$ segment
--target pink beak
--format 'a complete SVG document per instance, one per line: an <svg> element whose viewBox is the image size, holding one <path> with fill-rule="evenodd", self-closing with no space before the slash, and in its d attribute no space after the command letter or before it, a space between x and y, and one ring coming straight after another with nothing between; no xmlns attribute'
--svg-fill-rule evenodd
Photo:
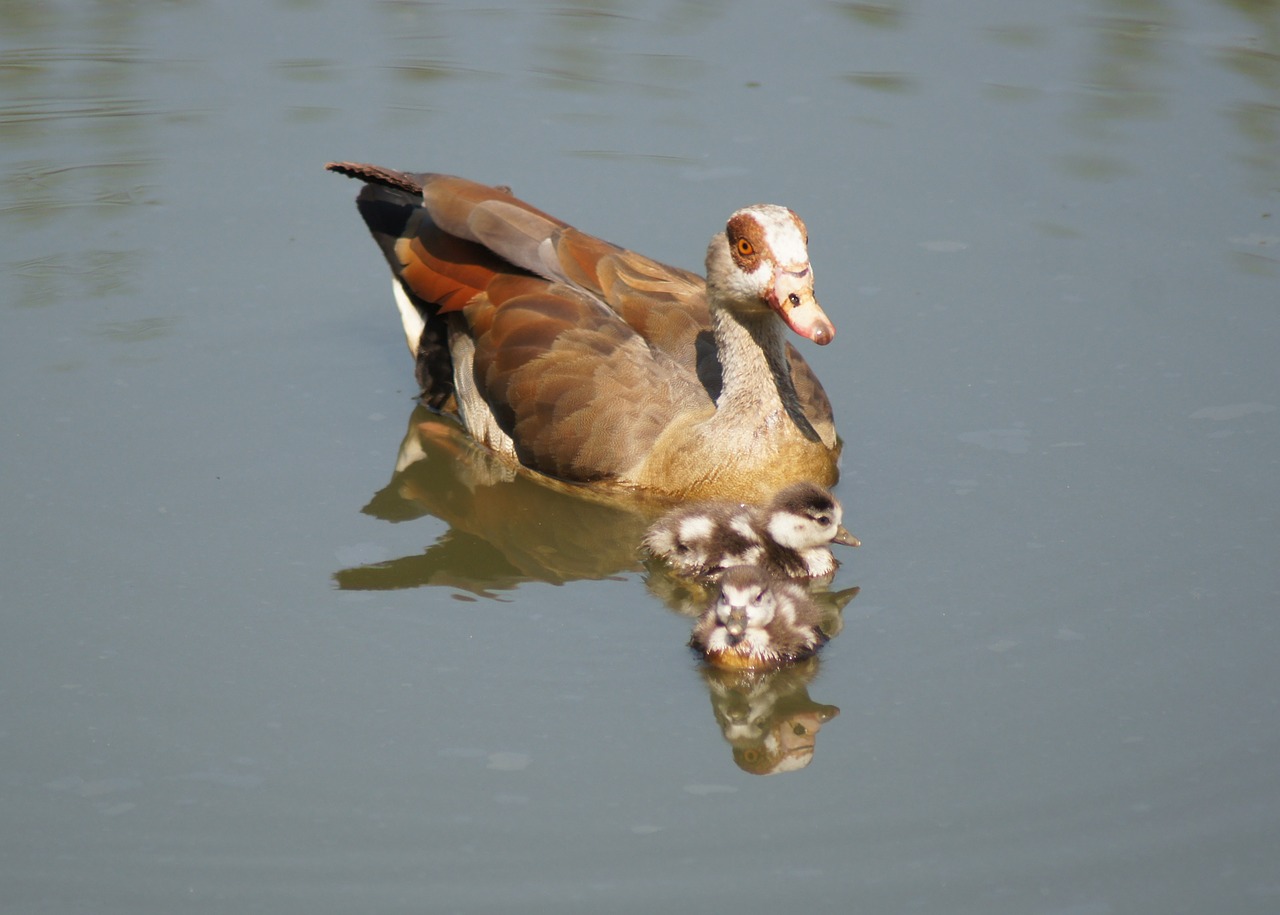
<svg viewBox="0 0 1280 915"><path fill-rule="evenodd" d="M834 339L836 330L814 297L811 268L806 264L797 269L779 265L775 270L773 287L768 297L769 305L791 329L801 336L820 345L826 345Z"/></svg>

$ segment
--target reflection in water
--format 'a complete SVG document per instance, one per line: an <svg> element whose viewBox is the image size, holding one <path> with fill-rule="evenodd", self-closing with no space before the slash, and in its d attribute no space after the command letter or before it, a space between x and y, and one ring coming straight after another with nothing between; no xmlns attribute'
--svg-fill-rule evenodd
<svg viewBox="0 0 1280 915"><path fill-rule="evenodd" d="M1227 68L1247 78L1257 92L1257 97L1232 101L1227 107L1227 114L1239 133L1250 145L1240 159L1252 167L1257 189L1264 192L1274 188L1280 177L1280 17L1274 4L1256 4L1240 3L1237 11L1252 20L1249 36L1226 42L1217 50L1219 59Z"/></svg>
<svg viewBox="0 0 1280 915"><path fill-rule="evenodd" d="M838 714L839 708L812 701L807 692L820 667L817 656L769 670L728 669L703 662L699 669L708 688L715 718L738 766L746 772L763 776L805 768L813 758L817 733L823 725ZM714 603L717 593L716 586L672 575L658 563L651 561L646 581L649 591L678 613L695 619ZM819 609L822 631L831 639L843 630L843 609L860 592L858 587L832 591L823 583L812 583L809 592Z"/></svg>
<svg viewBox="0 0 1280 915"><path fill-rule="evenodd" d="M908 15L903 0L880 0L874 3L856 2L844 2L835 4L836 9L846 14L860 26L888 29L897 29L903 26Z"/></svg>
<svg viewBox="0 0 1280 915"><path fill-rule="evenodd" d="M451 528L421 554L340 570L333 577L344 590L378 590L444 585L486 596L532 581L562 583L577 579L598 579L643 569L647 590L677 613L694 620L716 600L716 586L674 575L660 562L643 559L640 543L647 526L668 506L640 498L623 502L617 496L603 497L582 487L557 486L514 467L475 443L456 422L418 406L412 413L391 480L362 510L387 521L400 522L431 515L446 521ZM762 775L804 768L812 758L816 733L839 709L811 701L806 690L819 669L816 657L769 671L723 670L701 664L716 718L738 764L743 770ZM831 590L826 582L811 586L811 596L819 608L823 633L832 639L843 629L843 610L860 589Z"/></svg>
<svg viewBox="0 0 1280 915"><path fill-rule="evenodd" d="M475 443L455 422L419 406L412 414L391 481L366 505L364 512L394 522L432 515L448 523L451 529L420 555L339 571L334 576L340 588L353 590L410 588L426 585L449 585L483 595L534 580L558 584L577 579L601 579L640 568L639 545L645 529L664 506L643 498L603 497L583 487L556 484L533 477Z"/></svg>
<svg viewBox="0 0 1280 915"><path fill-rule="evenodd" d="M674 611L693 620L698 618L716 599L717 589L714 584L674 575L660 563L651 559L647 563L646 586L650 592ZM828 582L816 581L810 583L810 597L819 606L820 626L829 639L838 635L843 629L843 609L860 591L855 587L832 591Z"/></svg>
<svg viewBox="0 0 1280 915"><path fill-rule="evenodd" d="M818 672L818 658L811 659L774 671L731 671L704 665L701 672L709 690L713 712L724 737L731 747L734 761L744 771L758 776L801 770L812 761L816 747L816 736L821 727L839 713L839 707L817 703L809 697L808 686Z"/></svg>

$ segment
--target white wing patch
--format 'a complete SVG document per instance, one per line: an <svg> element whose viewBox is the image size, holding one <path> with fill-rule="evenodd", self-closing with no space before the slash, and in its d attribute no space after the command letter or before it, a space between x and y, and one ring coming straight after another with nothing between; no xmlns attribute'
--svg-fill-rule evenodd
<svg viewBox="0 0 1280 915"><path fill-rule="evenodd" d="M680 520L678 538L687 543L691 541L704 540L710 537L715 528L715 521L710 517L703 515L694 515Z"/></svg>
<svg viewBox="0 0 1280 915"><path fill-rule="evenodd" d="M393 294L402 322L406 338L411 354L416 358L420 341L425 327L425 321L418 309L414 305L405 291L399 278L393 278Z"/></svg>

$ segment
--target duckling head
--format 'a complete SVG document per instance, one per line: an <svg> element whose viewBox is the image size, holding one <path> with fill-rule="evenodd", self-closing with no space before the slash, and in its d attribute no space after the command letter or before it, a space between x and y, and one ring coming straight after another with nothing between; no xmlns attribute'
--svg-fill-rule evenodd
<svg viewBox="0 0 1280 915"><path fill-rule="evenodd" d="M765 526L770 537L781 546L798 551L803 551L835 542L853 546L859 545L859 541L842 525L842 508L838 500L826 489L814 483L800 482L781 490L771 504Z"/></svg>
<svg viewBox="0 0 1280 915"><path fill-rule="evenodd" d="M779 588L796 587L787 582L772 581L760 568L753 566L735 566L728 569L721 578L717 597L695 624L690 642L714 666L728 669L751 670L773 667L792 659L792 653L777 644L779 633L774 630L794 617L793 609L781 605L786 596Z"/></svg>
<svg viewBox="0 0 1280 915"><path fill-rule="evenodd" d="M765 631L774 618L777 611L777 598L765 579L746 566L729 569L721 582L720 594L715 607L716 620L723 629L728 647L736 647L744 641L768 643L768 635Z"/></svg>

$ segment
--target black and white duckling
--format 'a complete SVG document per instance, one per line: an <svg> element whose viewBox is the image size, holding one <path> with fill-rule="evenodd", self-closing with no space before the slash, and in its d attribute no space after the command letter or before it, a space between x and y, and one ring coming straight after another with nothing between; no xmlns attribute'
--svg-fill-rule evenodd
<svg viewBox="0 0 1280 915"><path fill-rule="evenodd" d="M821 613L805 587L793 581L772 579L758 566L736 566L726 570L720 580L718 597L695 623L689 643L713 665L731 669L753 669L772 668L809 657L828 639L820 627Z"/></svg>
<svg viewBox="0 0 1280 915"><path fill-rule="evenodd" d="M821 578L833 574L837 564L827 544L834 542L857 547L859 541L842 525L842 506L828 490L812 482L799 482L782 489L764 507L727 502L709 502L682 507L663 516L651 526L644 539L645 549L671 566L679 574L698 577L716 577L729 567L740 565L760 565L774 576L792 578Z"/></svg>

